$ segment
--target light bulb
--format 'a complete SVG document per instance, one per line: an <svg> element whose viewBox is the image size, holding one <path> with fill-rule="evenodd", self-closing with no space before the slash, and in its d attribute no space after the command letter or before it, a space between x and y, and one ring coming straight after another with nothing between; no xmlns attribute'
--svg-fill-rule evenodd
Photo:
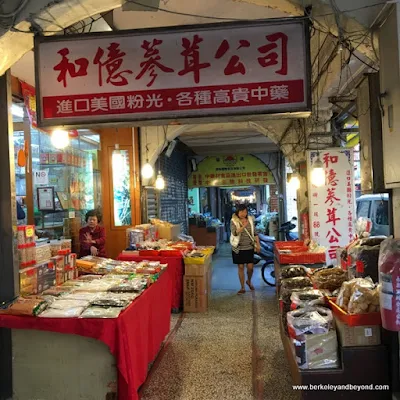
<svg viewBox="0 0 400 400"><path fill-rule="evenodd" d="M51 141L54 147L58 149L63 149L68 146L70 141L68 132L64 130L54 130L51 135Z"/></svg>
<svg viewBox="0 0 400 400"><path fill-rule="evenodd" d="M165 187L165 181L160 171L155 182L155 188L158 190L163 190Z"/></svg>
<svg viewBox="0 0 400 400"><path fill-rule="evenodd" d="M300 181L297 175L295 174L293 174L290 179L289 182L289 184L293 189L298 190L300 189Z"/></svg>
<svg viewBox="0 0 400 400"><path fill-rule="evenodd" d="M320 187L325 185L325 171L322 163L319 157L319 155L313 165L311 173L311 184L317 187Z"/></svg>
<svg viewBox="0 0 400 400"><path fill-rule="evenodd" d="M142 177L145 179L149 179L153 177L154 171L152 166L147 161L147 163L143 165L141 173L142 173Z"/></svg>
<svg viewBox="0 0 400 400"><path fill-rule="evenodd" d="M117 172L117 171L121 172L123 168L124 164L124 160L123 156L120 151L121 150L114 150L112 156L112 165L113 171Z"/></svg>

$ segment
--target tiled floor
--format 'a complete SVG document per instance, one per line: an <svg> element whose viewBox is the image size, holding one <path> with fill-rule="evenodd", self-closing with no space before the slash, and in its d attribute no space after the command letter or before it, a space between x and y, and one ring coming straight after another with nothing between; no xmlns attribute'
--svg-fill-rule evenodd
<svg viewBox="0 0 400 400"><path fill-rule="evenodd" d="M289 373L279 335L277 307L274 289L266 286L261 279L260 267L256 267L253 282L256 289L254 297L250 291L240 297L236 293L239 288L236 267L232 265L229 249L223 249L214 260L214 272L212 282L213 293L209 311L203 314L188 314L173 316L173 328L179 320L180 326L173 332L141 393L143 400L247 400L254 399L293 400L299 398L292 392Z"/></svg>

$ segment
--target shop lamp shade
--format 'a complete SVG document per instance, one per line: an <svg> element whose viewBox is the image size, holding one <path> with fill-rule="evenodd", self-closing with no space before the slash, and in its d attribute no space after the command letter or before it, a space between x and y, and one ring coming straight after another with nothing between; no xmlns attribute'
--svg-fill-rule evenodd
<svg viewBox="0 0 400 400"><path fill-rule="evenodd" d="M51 135L51 141L54 147L58 149L63 149L69 145L70 141L68 132L64 130L54 130Z"/></svg>
<svg viewBox="0 0 400 400"><path fill-rule="evenodd" d="M149 179L153 177L154 171L152 166L147 161L147 163L143 165L141 172L144 179Z"/></svg>
<svg viewBox="0 0 400 400"><path fill-rule="evenodd" d="M298 176L296 175L298 174L293 173L290 178L289 180L289 184L293 189L298 190L300 189L300 181Z"/></svg>
<svg viewBox="0 0 400 400"><path fill-rule="evenodd" d="M112 156L112 168L114 172L120 172L123 170L124 164L124 158L119 149L117 149L113 151Z"/></svg>
<svg viewBox="0 0 400 400"><path fill-rule="evenodd" d="M155 182L155 188L158 190L163 190L165 187L165 181L160 171Z"/></svg>
<svg viewBox="0 0 400 400"><path fill-rule="evenodd" d="M323 165L319 157L319 155L316 160L313 164L313 166L311 172L311 184L317 187L320 187L325 185L325 171L323 167Z"/></svg>

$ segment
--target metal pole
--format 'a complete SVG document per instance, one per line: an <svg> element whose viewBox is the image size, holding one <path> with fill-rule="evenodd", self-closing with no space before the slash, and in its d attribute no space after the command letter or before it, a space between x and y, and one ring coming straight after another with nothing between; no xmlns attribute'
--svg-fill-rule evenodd
<svg viewBox="0 0 400 400"><path fill-rule="evenodd" d="M0 304L12 300L19 292L18 266L16 244L16 230L17 226L14 158L13 129L13 124L11 112L12 101L11 86L11 75L9 70L4 75L0 77L0 160L2 160L2 167L0 170L0 179L1 183L0 188ZM0 400L5 400L12 397L12 359L11 330L0 328Z"/></svg>

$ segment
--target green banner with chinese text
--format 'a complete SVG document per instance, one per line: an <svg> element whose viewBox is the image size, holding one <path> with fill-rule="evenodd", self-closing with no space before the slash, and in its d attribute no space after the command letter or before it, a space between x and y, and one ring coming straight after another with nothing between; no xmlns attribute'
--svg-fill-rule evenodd
<svg viewBox="0 0 400 400"><path fill-rule="evenodd" d="M226 156L218 156L208 157L199 163L197 171L191 173L188 184L189 188L202 187L236 187L254 185L261 185L274 184L275 180L271 172L264 162L252 155L228 155Z"/></svg>

